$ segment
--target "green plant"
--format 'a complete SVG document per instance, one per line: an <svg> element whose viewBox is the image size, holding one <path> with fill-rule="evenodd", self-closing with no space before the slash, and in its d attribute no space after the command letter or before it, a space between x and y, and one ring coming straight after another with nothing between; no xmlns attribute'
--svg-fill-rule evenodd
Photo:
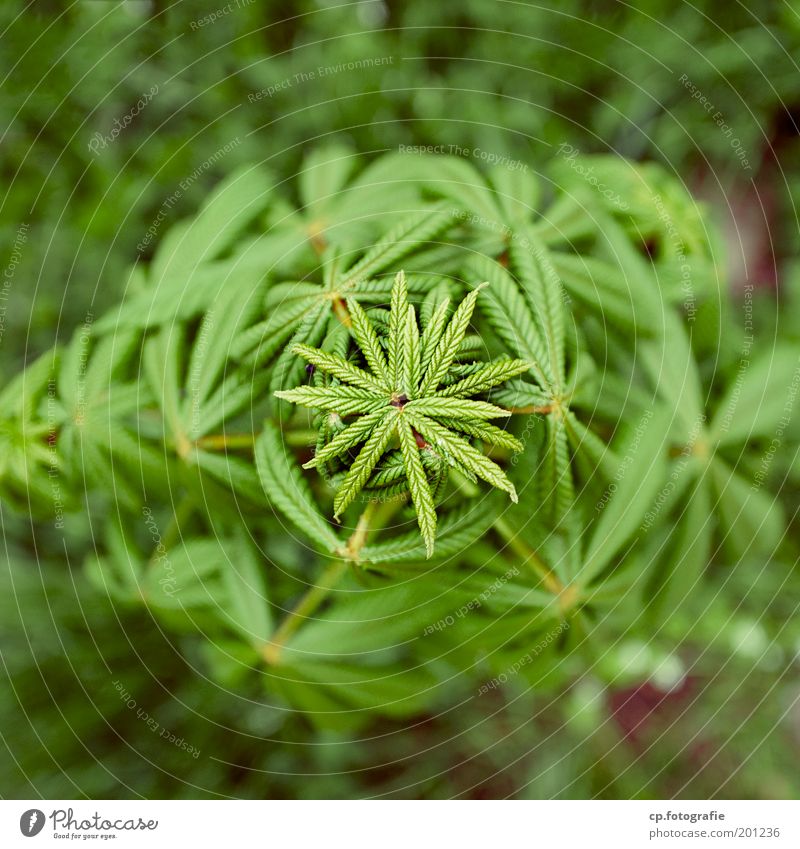
<svg viewBox="0 0 800 849"><path fill-rule="evenodd" d="M301 171L296 209L265 170L245 165L209 197L197 216L164 235L149 267L132 269L130 296L114 311L85 325L68 346L48 353L16 379L3 412L6 453L0 477L3 498L67 526L89 515L98 545L86 557L86 575L118 605L146 609L198 648L211 675L233 688L259 681L274 700L326 728L351 731L383 717L413 716L504 675L544 691L569 689L588 669L614 679L596 649L666 625L731 563L788 550L785 477L798 474L786 455L763 454L770 438L795 447L800 441L791 392L798 364L797 343L748 352L748 368L740 368L735 353L742 340L721 292L701 209L663 170L605 157L588 159L615 198L557 158L545 179L499 166L482 173L460 158L391 153L361 167L350 153L337 146L314 153ZM734 352L710 378L697 364L707 348ZM662 644L653 663L673 656L670 644ZM688 262L693 271L689 293L680 269Z"/></svg>
<svg viewBox="0 0 800 849"><path fill-rule="evenodd" d="M448 321L449 299L439 287L425 299L421 328L414 308L408 301L405 275L399 272L391 292L391 309L373 313L375 325L356 299L347 299L348 317L339 336L346 344L350 334L370 372L344 356L298 344L292 350L336 382L275 393L278 397L322 411L316 454L303 468L318 467L343 458L353 448L361 446L338 485L334 501L335 519L364 491L381 500L408 492L413 504L429 558L433 552L436 518L434 493L445 485L451 467L474 481L479 477L517 499L516 491L500 467L470 443L470 436L488 445L522 451L522 443L486 420L506 416L509 412L485 401L470 399L528 370L530 364L505 358L488 364L456 362L470 351L470 341L465 339L479 288L472 291ZM346 424L344 419L355 414L355 420ZM332 479L336 471L326 468Z"/></svg>
<svg viewBox="0 0 800 849"><path fill-rule="evenodd" d="M193 3L3 3L3 236L7 248L0 290L1 792L6 797L797 797L798 490L800 484L794 405L799 342L797 12L790 4L245 3L205 27ZM363 491L340 525L330 522L337 479L300 465L311 460L320 434L306 410L273 402L305 380L303 359L287 352L298 318L324 296L328 244L348 263L412 211L462 184L453 227L428 238L440 248L421 271L400 258L421 316L419 274L437 274L455 305L497 269L520 284L501 217L486 211L483 175L445 160L389 159L375 186L358 195L363 163L353 152L419 145L458 150L467 163L514 161L524 198L562 283L568 366L572 374L574 323L585 346L577 359L588 371L568 404L567 448L576 492L562 496L581 514L558 522L549 488L552 441L561 440L532 372L492 391L491 403L524 410L494 422L525 447L486 450L519 490L520 505L451 473L436 505L442 531L430 561L421 543L412 561L364 561L364 550L404 535L420 543L416 513L404 494L373 506ZM580 522L582 545L635 465L650 468L642 441L658 418L647 418L641 388L657 382L668 412L680 410L652 480L666 475L638 527L580 606L590 642L553 612L539 633L529 620L559 587L527 555L542 539L561 582L568 576L569 521ZM331 678L334 662L383 672L430 670L442 686L388 720L375 681L373 709L335 716L366 691ZM529 317L495 281L480 295L471 329L477 360L532 355L488 311L499 298L519 339L534 339ZM215 425L237 382L202 398L199 364L229 309L218 295L230 286L232 310L253 302L222 374L242 377L243 412ZM174 440L161 426L156 337L162 322L183 335L183 353L198 339L195 378L183 370ZM113 683L118 681L161 723L203 752L197 762L160 738L127 707ZM263 160L273 173L247 193L246 178L223 190L230 204L214 205L214 187L239 166ZM638 703L641 688L662 706L642 721L635 740L620 732L619 704ZM446 553L454 508L494 524ZM323 139L347 145L314 157L334 182L306 205L315 170L303 152ZM716 207L701 210L660 168L581 155L608 151L658 164ZM571 230L556 216L593 178L620 196L618 206L594 191L576 206ZM178 221L208 198L209 212L182 257ZM317 514L268 476L297 470ZM605 462L593 465L570 431L587 428ZM266 418L277 442L263 470L270 501L252 464L267 451ZM374 633L408 616L410 630L383 644ZM122 334L101 316L124 295ZM732 210L735 226L718 239L709 224ZM646 306L640 283L655 277L659 297ZM269 666L268 638L289 634ZM478 695L498 674L519 669L500 686ZM684 332L667 327L661 315L676 312ZM551 633L560 639L519 665ZM558 163L543 167L542 150L558 151ZM366 537L352 533L370 506Z"/></svg>

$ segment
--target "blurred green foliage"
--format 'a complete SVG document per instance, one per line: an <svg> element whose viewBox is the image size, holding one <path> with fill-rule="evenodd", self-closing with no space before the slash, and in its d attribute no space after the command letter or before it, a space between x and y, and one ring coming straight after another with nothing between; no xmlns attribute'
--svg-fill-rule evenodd
<svg viewBox="0 0 800 849"><path fill-rule="evenodd" d="M224 3L12 2L0 7L4 78L1 101L3 191L1 234L7 265L0 362L8 375L142 284L129 269L138 256L149 261L172 225L194 212L221 178L245 163L263 162L292 200L296 173L308 149L335 139L368 156L404 145L446 145L527 162L547 160L565 143L582 153L615 153L659 164L693 191L709 198L717 218L756 207L755 236L715 249L733 261L744 243L749 283L780 283L779 293L756 290L753 314L764 346L798 344L798 247L800 13L794 4L699 2L571 2L536 5L476 0L453 6L414 2L246 4L222 15ZM21 514L0 503L4 548L0 625L8 696L0 700L3 740L9 751L0 770L2 796L222 796L355 797L377 795L444 797L798 796L797 545L794 516L781 557L715 560L715 581L652 634L621 635L593 675L534 693L520 681L452 710L403 721L384 719L359 736L315 728L250 682L230 679L189 635L163 634L148 614L116 604L87 583L80 565L93 547L92 517L70 523L66 538L45 523L32 529L21 492ZM696 350L708 396L719 403L736 369L743 329L740 305L718 309L700 304L697 321L731 331L697 335ZM795 495L800 468L796 457L780 457ZM676 645L685 677L679 691L670 691ZM636 600L621 600L620 618L636 619ZM301 550L287 550L279 558L302 569ZM687 244L699 222L681 219ZM742 462L733 444L726 462ZM114 681L136 702L129 708Z"/></svg>

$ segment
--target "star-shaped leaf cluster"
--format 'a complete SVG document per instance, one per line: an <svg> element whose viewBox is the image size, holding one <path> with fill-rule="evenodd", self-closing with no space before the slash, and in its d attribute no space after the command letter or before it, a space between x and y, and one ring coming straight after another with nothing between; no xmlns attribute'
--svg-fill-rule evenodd
<svg viewBox="0 0 800 849"><path fill-rule="evenodd" d="M285 400L321 411L321 435L314 458L305 467L319 467L336 460L345 467L334 498L334 517L338 519L360 493L367 490L373 497L409 491L429 558L433 551L436 524L435 497L446 479L448 468L456 469L474 481L479 478L517 498L515 488L500 466L475 446L476 441L517 451L523 448L517 439L488 420L509 416L507 410L475 397L529 369L527 361L505 358L486 363L459 361L476 301L484 284L473 289L449 316L450 298L444 297L420 319L413 304L409 302L404 273L395 277L389 310L372 311L374 322L355 299L346 300L356 349L354 357L299 344L292 349L328 381L275 393Z"/></svg>

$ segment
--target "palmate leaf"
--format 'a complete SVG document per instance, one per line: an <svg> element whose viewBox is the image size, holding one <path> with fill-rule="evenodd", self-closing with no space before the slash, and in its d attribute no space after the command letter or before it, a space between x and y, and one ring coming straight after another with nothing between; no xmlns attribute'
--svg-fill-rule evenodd
<svg viewBox="0 0 800 849"><path fill-rule="evenodd" d="M409 401L404 408L411 413L434 417L440 416L485 419L501 417L509 415L508 411L487 402L458 398L433 396Z"/></svg>
<svg viewBox="0 0 800 849"><path fill-rule="evenodd" d="M357 413L368 413L386 405L381 398L376 398L374 393L364 389L345 386L327 387L312 387L308 386L276 393L277 397L292 403L304 405L318 409L336 412L341 416Z"/></svg>
<svg viewBox="0 0 800 849"><path fill-rule="evenodd" d="M604 505L599 517L593 524L586 550L582 581L588 583L603 571L632 536L638 532L647 512L652 508L656 498L667 480L668 437L672 415L668 408L661 406L644 416L626 444L620 448L619 454L624 460L615 473L613 494Z"/></svg>
<svg viewBox="0 0 800 849"><path fill-rule="evenodd" d="M480 399L465 397L485 392L528 369L528 362L505 359L487 365L459 363L458 358L471 350L465 347L466 334L482 284L474 288L447 321L448 297L430 306L422 335L415 307L409 301L406 277L402 271L395 276L388 311L372 309L368 315L354 300L350 300L350 332L355 348L351 353L343 347L344 335L336 329L336 353L298 344L292 350L315 368L312 385L276 392L278 398L331 414L321 417L315 457L305 467L324 467L327 479L335 482L334 517L338 520L359 495L383 500L408 493L415 511L428 558L432 555L436 524L435 498L446 480L446 467L453 467L474 481L480 478L516 498L516 491L500 467L470 443L471 439L517 451L523 446L513 437L485 420L509 415L507 410ZM359 416L347 424L342 417Z"/></svg>
<svg viewBox="0 0 800 849"><path fill-rule="evenodd" d="M403 459L407 473L411 496L417 515L420 531L425 542L427 558L432 557L436 524L436 514L434 506L432 493L421 461L419 448L416 442L411 425L406 421L402 421L398 428Z"/></svg>
<svg viewBox="0 0 800 849"><path fill-rule="evenodd" d="M253 405L266 387L270 377L266 372L250 373L230 360L231 344L241 326L250 317L253 306L236 306L226 291L204 317L192 339L190 327L183 324L165 326L145 342L143 353L144 374L160 409L166 440L183 460L189 462L201 439L219 429Z"/></svg>
<svg viewBox="0 0 800 849"><path fill-rule="evenodd" d="M374 328L368 318L365 312L356 299L348 297L347 304L352 324L352 332L365 358L370 369L380 383L384 385L389 385L390 381L388 364Z"/></svg>
<svg viewBox="0 0 800 849"><path fill-rule="evenodd" d="M150 327L193 317L208 309L223 289L235 289L239 294L251 291L270 271L270 257L250 251L248 240L242 240L240 230L259 214L262 203L271 199L260 175L247 186L235 177L236 185L227 180L229 191L224 186L210 196L207 207L194 221L182 222L170 229L160 244L146 276L142 263L132 266L125 290L125 301L98 321L95 329L103 333L119 328ZM230 256L220 260L219 255L227 252L233 245L237 250ZM222 200L222 207L215 203Z"/></svg>
<svg viewBox="0 0 800 849"><path fill-rule="evenodd" d="M782 418L782 430L789 428L794 406L792 393L796 391L797 381L800 374L800 354L794 346L783 344L771 348L754 360L735 382L718 404L717 411L709 427L710 436L721 445L733 445L756 439L773 437ZM794 428L796 433L800 431L795 417Z"/></svg>
<svg viewBox="0 0 800 849"><path fill-rule="evenodd" d="M322 285L300 281L292 281L275 285L267 293L265 308L269 314L267 318L240 333L232 346L233 355L244 359L247 365L256 366L268 361L283 348L274 367L270 386L273 393L295 384L302 375L303 361L292 348L299 344L313 346L320 345L330 315L346 303L356 335L366 329L358 302L385 301L393 290L390 281L369 278L353 272L363 268L365 274L380 273L384 266L376 254L367 265L360 260L349 270L344 265L340 251L330 248L325 254L325 271ZM438 213L431 218L432 208L428 208L394 231L408 237L408 243L400 246L403 252L418 249L415 239L424 242L430 232L449 225L448 217ZM359 341L374 375L381 376L380 361L375 358L378 352L373 340L365 338ZM413 276L407 287L416 292L427 292L438 283L438 279L430 276ZM398 246L393 244L390 234L361 259L366 260L383 245L390 253L397 252Z"/></svg>
<svg viewBox="0 0 800 849"><path fill-rule="evenodd" d="M318 215L337 195L346 184L357 162L351 150L346 147L336 145L312 151L303 163L303 167L298 176L301 201L306 212L310 215Z"/></svg>
<svg viewBox="0 0 800 849"><path fill-rule="evenodd" d="M336 552L342 546L339 538L318 510L307 482L292 458L288 456L278 428L270 422L266 422L263 431L256 444L255 457L258 471L267 499L300 530L329 552Z"/></svg>
<svg viewBox="0 0 800 849"><path fill-rule="evenodd" d="M432 419L424 416L411 413L409 417L413 425L434 448L440 450L447 461L474 474L499 489L506 491L515 503L517 499L516 490L501 468L464 439L454 434Z"/></svg>
<svg viewBox="0 0 800 849"><path fill-rule="evenodd" d="M555 376L551 369L544 337L529 304L523 296L519 286L513 278L501 265L487 257L474 256L468 261L467 266L470 272L491 283L487 294L480 302L480 307L492 328L508 350L530 363L531 373L542 389L548 391L555 382Z"/></svg>
<svg viewBox="0 0 800 849"><path fill-rule="evenodd" d="M142 406L154 403L154 395L145 381L137 382L136 377L141 346L141 333L134 330L96 337L86 326L75 338L62 359L58 382L53 383L47 406L49 439L58 443L58 453L46 451L44 443L28 447L28 461L47 458L72 478L71 485L77 489L101 487L114 498L119 505L134 509L143 500L143 484L163 485L167 469L167 462L160 446L137 434L137 417ZM39 450L46 457L38 458Z"/></svg>
<svg viewBox="0 0 800 849"><path fill-rule="evenodd" d="M508 224L514 227L529 221L537 207L541 194L541 182L531 170L512 169L503 165L496 165L489 173L489 182L495 191L496 201L504 218Z"/></svg>
<svg viewBox="0 0 800 849"><path fill-rule="evenodd" d="M408 305L406 312L406 319L402 327L402 376L400 384L402 392L409 398L414 399L417 394L421 373L420 336L416 313L412 306Z"/></svg>
<svg viewBox="0 0 800 849"><path fill-rule="evenodd" d="M322 371L334 377L343 382L362 389L368 392L380 392L385 390L385 384L361 369L354 366L342 357L318 350L307 345L298 344L293 346L293 352Z"/></svg>
<svg viewBox="0 0 800 849"><path fill-rule="evenodd" d="M450 301L449 297L444 297L432 313L429 320L425 325L424 331L420 341L420 371L426 371L440 340L446 326Z"/></svg>
<svg viewBox="0 0 800 849"><path fill-rule="evenodd" d="M535 317L542 329L549 358L549 371L555 377L557 387L562 387L565 379L565 309L562 284L550 258L547 248L540 240L534 228L526 227L521 230L521 238L512 240L509 252L512 268L521 284Z"/></svg>
<svg viewBox="0 0 800 849"><path fill-rule="evenodd" d="M440 389L437 394L441 396L462 397L482 393L521 374L529 369L531 363L521 360L501 359L490 364L457 382Z"/></svg>
<svg viewBox="0 0 800 849"><path fill-rule="evenodd" d="M256 649L260 648L267 642L271 628L269 604L263 574L263 565L249 541L241 534L211 538L189 538L172 547L164 549L162 554L144 565L134 561L138 556L130 541L112 526L112 536L108 543L112 555L106 563L88 562L87 567L104 589L129 602L143 599L151 610L173 623L184 619L194 628L200 621L208 631L215 632L221 629L236 634ZM103 579L112 575L116 586Z"/></svg>
<svg viewBox="0 0 800 849"><path fill-rule="evenodd" d="M524 448L523 444L509 432L489 423L484 420L435 416L438 423L449 429L466 434L490 445L508 449L514 452L521 452Z"/></svg>
<svg viewBox="0 0 800 849"><path fill-rule="evenodd" d="M245 166L232 174L210 194L199 213L184 227L171 229L170 236L162 241L154 257L150 272L151 278L158 282L163 277L168 279L170 274L215 259L234 243L237 236L252 219L262 211L271 197L275 184L274 178L261 167Z"/></svg>
<svg viewBox="0 0 800 849"><path fill-rule="evenodd" d="M724 543L734 556L740 557L749 552L757 552L768 556L776 550L786 532L786 521L782 505L771 493L767 493L754 483L748 480L717 456L711 462L711 480L717 496L716 505Z"/></svg>
<svg viewBox="0 0 800 849"><path fill-rule="evenodd" d="M334 502L334 518L338 519L341 514L352 502L361 490L383 454L397 427L397 412L387 412L374 426L371 433L364 446L354 461L337 492Z"/></svg>
<svg viewBox="0 0 800 849"><path fill-rule="evenodd" d="M405 276L403 272L399 272L395 279L394 285L392 289L389 320L387 354L388 364L389 386L393 388L397 387L402 371L402 359L403 353L402 336L403 324L408 308L408 300Z"/></svg>
<svg viewBox="0 0 800 849"><path fill-rule="evenodd" d="M59 352L55 349L43 354L26 369L15 376L0 393L0 495L11 502L23 504L22 510L42 506L52 507L52 488L44 482L48 470L52 473L62 465L62 458L48 448L46 441L51 435L51 426L37 418L36 411L42 404L47 405L46 396L57 375ZM37 504L41 497L41 505Z"/></svg>
<svg viewBox="0 0 800 849"><path fill-rule="evenodd" d="M502 216L494 194L488 187L482 174L475 166L462 157L453 155L435 155L397 153L392 156L398 172L402 174L404 181L419 185L425 192L447 200L456 205L452 212L463 214L467 211L476 213L474 225L490 229L499 222Z"/></svg>
<svg viewBox="0 0 800 849"><path fill-rule="evenodd" d="M341 291L346 291L361 281L375 276L391 266L426 242L436 238L457 223L448 204L437 204L410 215L390 231L352 266L341 273L338 285Z"/></svg>
<svg viewBox="0 0 800 849"><path fill-rule="evenodd" d="M441 336L433 352L419 390L422 395L436 390L452 364L457 354L468 329L478 295L487 283L476 287L464 300L456 310Z"/></svg>
<svg viewBox="0 0 800 849"><path fill-rule="evenodd" d="M397 691L382 684L396 669L374 655L359 660L346 654L397 651L408 665L429 659L439 679L446 680L450 655L461 651L466 669L497 646L496 665L513 664L544 635L532 621L539 610L559 607L528 570L532 550L562 583L590 581L589 591L637 607L648 601L634 584L659 573L647 591L674 600L689 594L722 538L724 555L707 576L747 582L746 570L727 569L748 548L764 561L784 534L783 511L770 492L794 454L796 417L784 426L795 375L791 341L769 346L734 377L739 348L715 362L714 312L693 324L691 337L667 323L663 341L655 337L678 310L645 309L659 257L645 258L632 227L618 215L603 232L597 209L566 198L536 218L537 190L525 176L499 169L487 183L468 163L429 161L414 174L416 196L395 198L405 176L394 162L342 213L350 157L325 154L306 161L299 210L290 214L274 202L257 226L273 231L247 242L246 203L221 206L194 234L194 249L168 274L166 261L191 234L191 227L174 228L148 278L140 265L125 315L112 315L107 336L82 342L62 353L69 366L57 379L64 423L50 434L49 373L31 411L29 387L16 386L2 409L3 425L25 408L22 426L1 436L0 468L5 509L10 468L24 507L32 489L53 500L49 463L84 457L82 476L98 492L131 489L121 470L135 470L154 509L177 493L194 502L191 522L181 523L179 535L193 547L243 510L248 528L276 560L269 585L279 609L294 600L299 575L311 576L319 558L303 553L294 536L337 559L353 554L331 520L333 491L347 481L356 493L342 521L368 531L357 559L370 570L343 569L347 582L287 639L283 666L297 673L282 693L317 713L377 709ZM255 653L273 631L258 579L265 566L223 529L222 549L200 545L188 558L170 541L187 584L177 588L204 630L211 617L226 635L212 640L223 650L236 639ZM651 457L642 443L628 461L624 434L655 383L663 403L677 416L666 446ZM484 611L436 634L437 646L420 651L415 638L427 625L480 594L510 562L526 573L492 593ZM538 234L571 300L562 331L568 371L561 382L550 314L553 293L526 229ZM398 603L361 612L344 604L357 580L369 586L377 574L421 578ZM221 443L197 438L207 428L226 424L229 404L258 423L244 429L235 452L211 453ZM463 295L488 280L461 339L440 348ZM465 483L481 472L511 477L524 504L511 508L505 493ZM255 463L247 440L271 411L275 388L312 411L283 405L258 442ZM424 197L445 197L456 215L429 231ZM422 211L419 222L385 240L381 206L395 221L407 210ZM106 559L94 578L113 576L125 562L121 547L106 543ZM138 508L119 517L138 542L149 542ZM660 499L659 466L669 474L687 464L667 502ZM186 462L172 456L174 435L182 431L190 448ZM390 311L398 250L407 274ZM581 594L582 611L601 626L607 615ZM597 493L613 480L619 490L593 514ZM658 513L657 524L639 539L643 509ZM139 598L117 573L113 591L122 599ZM386 421L388 440L378 453L367 445ZM259 314L236 324L246 300L258 300ZM709 403L713 425L688 436ZM365 200L373 220L367 232L358 220ZM362 454L366 481L348 479ZM505 416L507 407L526 408L527 421ZM129 353L139 375L114 365ZM348 521L372 498L364 523ZM178 613L180 605L158 604L159 615ZM611 640L626 616L617 608ZM692 614L707 606L695 593ZM264 413L246 410L250 397ZM709 272L694 261L695 278ZM671 309L677 282L669 278ZM532 268L517 254L531 253Z"/></svg>
<svg viewBox="0 0 800 849"><path fill-rule="evenodd" d="M356 420L339 432L323 447L317 450L313 459L304 464L304 468L314 468L321 463L337 456L364 441L386 414L382 405L381 408Z"/></svg>
<svg viewBox="0 0 800 849"><path fill-rule="evenodd" d="M241 296L230 292L225 292L205 315L197 331L188 360L182 388L183 400L180 413L189 437L195 439L214 430L248 406L267 384L266 374L241 373L231 359L231 346L241 327L250 320L258 304L255 298L241 305Z"/></svg>
<svg viewBox="0 0 800 849"><path fill-rule="evenodd" d="M484 535L495 520L500 506L496 501L480 499L445 512L438 518L435 554L437 559L461 553L472 545ZM427 556L425 543L418 531L414 530L391 539L366 545L362 550L361 557L362 562L375 565L397 563L418 564Z"/></svg>

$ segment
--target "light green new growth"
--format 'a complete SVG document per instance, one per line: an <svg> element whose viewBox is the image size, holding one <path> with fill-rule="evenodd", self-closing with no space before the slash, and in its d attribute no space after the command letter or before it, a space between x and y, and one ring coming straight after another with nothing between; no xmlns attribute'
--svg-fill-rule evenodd
<svg viewBox="0 0 800 849"><path fill-rule="evenodd" d="M447 322L448 300L443 301L421 330L415 307L410 303L403 271L397 274L392 288L384 350L380 333L356 299L347 299L351 333L365 368L341 356L302 344L295 344L291 350L333 380L326 385L301 387L274 393L286 401L353 419L320 448L305 468L317 467L358 448L336 491L333 516L338 519L375 475L382 475L379 465L388 453L385 467L393 467L398 457L403 474L395 478L409 492L429 558L432 554L436 527L435 490L441 473L452 467L473 480L479 478L504 491L516 502L516 490L501 468L470 442L469 437L490 445L516 451L523 449L517 438L486 420L510 415L508 410L485 401L471 398L529 370L530 362L507 358L479 365L464 378L453 367L469 326L477 297L485 283L472 290Z"/></svg>

